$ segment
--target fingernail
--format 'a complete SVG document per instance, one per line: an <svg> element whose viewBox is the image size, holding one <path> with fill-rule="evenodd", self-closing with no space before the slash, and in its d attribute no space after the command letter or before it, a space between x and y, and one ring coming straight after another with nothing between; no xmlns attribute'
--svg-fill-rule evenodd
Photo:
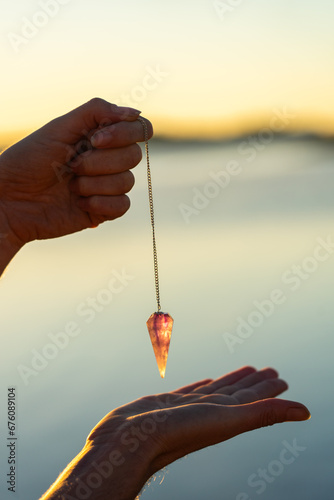
<svg viewBox="0 0 334 500"><path fill-rule="evenodd" d="M298 421L307 420L311 418L311 415L309 411L306 407L292 407L288 409L286 417L287 417L287 420L292 421Z"/></svg>
<svg viewBox="0 0 334 500"><path fill-rule="evenodd" d="M98 131L100 132L97 132L92 136L90 140L93 147L98 147L103 142L104 138L104 134L102 131Z"/></svg>
<svg viewBox="0 0 334 500"><path fill-rule="evenodd" d="M120 116L120 117L122 120L126 120L127 118L131 118L138 117L141 113L141 111L133 108L127 107L120 107L118 108Z"/></svg>
<svg viewBox="0 0 334 500"><path fill-rule="evenodd" d="M118 109L122 110L122 112L130 116L136 116L140 114L141 114L142 111L138 110L134 108L128 107L121 107Z"/></svg>

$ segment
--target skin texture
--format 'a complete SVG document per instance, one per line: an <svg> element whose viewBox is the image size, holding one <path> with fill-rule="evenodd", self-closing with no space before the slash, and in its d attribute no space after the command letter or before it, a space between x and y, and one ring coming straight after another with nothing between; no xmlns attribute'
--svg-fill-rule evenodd
<svg viewBox="0 0 334 500"><path fill-rule="evenodd" d="M225 441L241 433L281 422L307 420L311 416L306 407L299 403L275 398L288 388L287 384L279 378L275 370L268 368L259 371L251 367L244 367L216 380L207 379L184 387L172 392L142 398L112 411L101 420L90 433L82 451L68 466L41 500L50 500L72 498L78 498L86 492L91 500L133 500L138 494L145 483L155 472L182 457L199 449Z"/></svg>
<svg viewBox="0 0 334 500"><path fill-rule="evenodd" d="M109 103L101 99L95 98L71 112L52 121L2 153L0 159L0 274L14 255L24 244L32 240L58 237L88 228L95 227L107 220L112 220L125 214L131 205L127 194L134 185L134 177L131 171L141 160L141 150L137 142L145 140L143 126L138 120L139 112L130 108L123 108ZM147 121L149 138L153 133L152 125Z"/></svg>

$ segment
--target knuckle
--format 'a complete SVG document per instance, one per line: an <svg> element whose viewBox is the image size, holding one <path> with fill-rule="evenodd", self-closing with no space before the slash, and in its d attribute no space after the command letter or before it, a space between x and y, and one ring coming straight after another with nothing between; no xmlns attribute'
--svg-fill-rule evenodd
<svg viewBox="0 0 334 500"><path fill-rule="evenodd" d="M95 212L99 210L100 206L100 204L98 196L91 196L86 199L87 208L88 206L88 211L93 212Z"/></svg>
<svg viewBox="0 0 334 500"><path fill-rule="evenodd" d="M71 165L75 173L81 175L86 173L87 172L87 168L86 157L83 155L78 155L75 159L72 165Z"/></svg>
<svg viewBox="0 0 334 500"><path fill-rule="evenodd" d="M75 179L74 184L76 191L82 195L85 195L87 190L87 185L86 178L82 176L79 176Z"/></svg>
<svg viewBox="0 0 334 500"><path fill-rule="evenodd" d="M132 172L128 171L124 173L125 175L124 185L125 191L126 192L130 191L133 187L135 183L135 178Z"/></svg>
<svg viewBox="0 0 334 500"><path fill-rule="evenodd" d="M150 139L153 137L154 131L153 126L151 122L147 120L148 135Z"/></svg>
<svg viewBox="0 0 334 500"><path fill-rule="evenodd" d="M134 167L135 166L142 160L142 151L139 145L137 144L133 144L135 145L130 146L130 157L131 163Z"/></svg>
<svg viewBox="0 0 334 500"><path fill-rule="evenodd" d="M261 422L261 427L264 427L271 426L277 423L277 417L275 412L273 408L265 408L262 415Z"/></svg>
<svg viewBox="0 0 334 500"><path fill-rule="evenodd" d="M89 100L87 104L91 106L92 107L98 107L105 104L106 101L104 99L97 97L93 97L93 98Z"/></svg>
<svg viewBox="0 0 334 500"><path fill-rule="evenodd" d="M112 112L117 112L118 108L118 106L116 104L112 103L109 104L109 105Z"/></svg>
<svg viewBox="0 0 334 500"><path fill-rule="evenodd" d="M129 209L131 204L130 201L129 197L125 195L123 195L119 197L119 208L120 216L126 213Z"/></svg>

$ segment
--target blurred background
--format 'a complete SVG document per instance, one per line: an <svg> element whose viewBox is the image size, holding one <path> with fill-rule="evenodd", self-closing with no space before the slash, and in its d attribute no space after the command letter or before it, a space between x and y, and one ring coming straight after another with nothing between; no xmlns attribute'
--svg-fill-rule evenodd
<svg viewBox="0 0 334 500"><path fill-rule="evenodd" d="M160 379L145 323L155 307L151 238L144 162L135 169L136 184L131 194L132 209L121 219L92 230L54 240L31 243L16 256L0 283L1 389L0 498L13 498L6 485L7 458L6 439L7 387L17 388L19 466L16 499L36 500L81 448L91 428L110 410L143 395L168 391L202 378L218 376L246 364L275 367L291 386L285 397L306 403L312 414L311 421L258 430L189 456L165 470L145 488L142 499L181 498L227 500L332 498L333 442L330 389L334 373L332 358L334 317L331 293L334 271L333 189L334 183L334 64L333 1L191 0L160 2L62 0L18 1L1 0L0 45L2 64L0 103L0 145L2 149L49 121L95 96L140 109L154 124L155 136L150 146L160 268L162 306L175 320L165 380ZM304 448L290 465L276 466L286 442ZM78 332L63 348L55 347L54 339L69 328L68 323L75 323ZM111 294L107 284L118 273L126 277L120 294ZM269 479L256 486L260 469L267 469ZM271 301L279 293L280 305Z"/></svg>

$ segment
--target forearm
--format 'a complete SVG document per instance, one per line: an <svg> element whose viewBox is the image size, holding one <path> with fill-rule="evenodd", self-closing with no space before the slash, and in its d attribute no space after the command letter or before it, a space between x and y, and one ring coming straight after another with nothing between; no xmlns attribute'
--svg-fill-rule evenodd
<svg viewBox="0 0 334 500"><path fill-rule="evenodd" d="M75 500L81 498L89 498L89 500L134 500L137 496L148 478L143 476L128 466L125 456L118 451L109 453L98 448L88 449L85 447L72 461L60 475L53 485L49 489L39 500Z"/></svg>

